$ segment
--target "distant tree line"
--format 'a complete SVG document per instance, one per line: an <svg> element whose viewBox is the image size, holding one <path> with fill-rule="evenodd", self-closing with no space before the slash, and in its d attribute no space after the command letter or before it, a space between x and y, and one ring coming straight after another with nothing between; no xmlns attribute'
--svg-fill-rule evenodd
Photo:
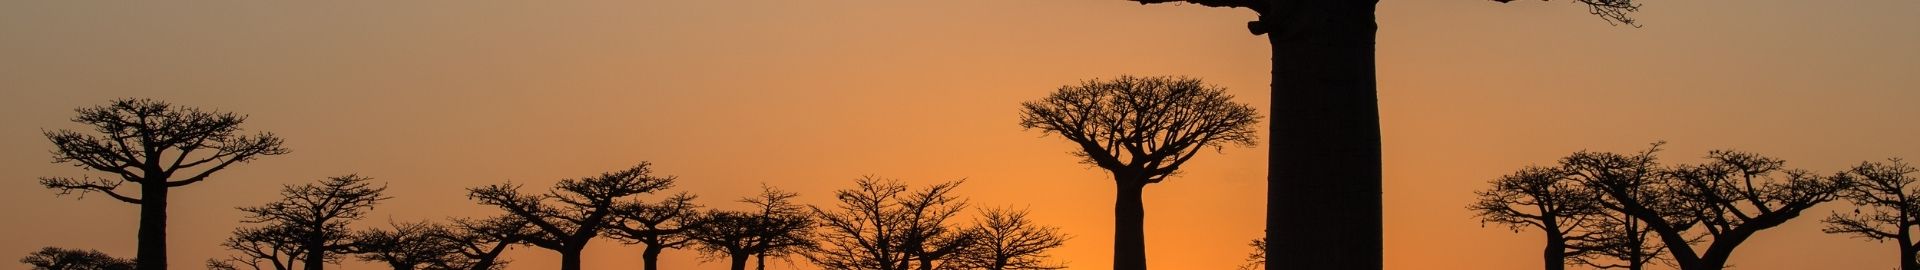
<svg viewBox="0 0 1920 270"><path fill-rule="evenodd" d="M507 248L535 247L559 253L562 270L579 270L585 248L597 238L642 245L643 269L656 270L663 250L686 249L729 262L730 269L764 269L767 260L800 260L829 269L916 270L988 269L997 270L1065 268L1046 254L1069 239L1057 229L1028 219L1027 211L1002 206L973 211L968 200L956 194L962 180L914 188L900 181L870 176L854 180L854 187L836 191L834 206L809 206L793 201L800 195L764 185L761 193L737 200L751 210L706 209L692 193L669 193L677 178L655 174L650 163L642 162L630 168L579 178L563 179L542 190L526 190L522 184L508 182L467 189L469 200L501 210L497 216L436 221L388 222L385 227L365 228L353 226L386 199L385 186L360 175L333 176L314 183L284 186L280 200L238 209L247 213L245 224L221 244L232 254L204 262L210 269L317 270L350 258L387 265L394 269L473 270L499 269L508 261L498 258ZM1064 86L1045 98L1021 104L1020 126L1063 137L1077 145L1074 155L1109 172L1117 185L1114 259L1119 268L1145 268L1142 188L1168 180L1203 150L1256 144L1258 114L1250 105L1234 102L1224 89L1187 77L1122 77ZM168 188L202 182L216 171L261 157L290 153L272 133L241 134L244 115L185 107L148 99L120 99L107 105L80 109L74 121L92 127L93 133L58 129L45 134L56 145L55 161L116 176L112 178L41 178L41 184L64 194L97 192L142 207L139 256L130 261L141 270L165 269L165 202ZM88 260L104 265L123 265L102 253L60 249L56 253L35 255L34 262ZM126 195L120 187L129 182L137 184L140 197Z"/></svg>
<svg viewBox="0 0 1920 270"><path fill-rule="evenodd" d="M237 209L246 213L244 224L220 244L232 253L204 262L208 269L317 270L351 259L382 264L396 270L501 270L508 262L498 256L513 247L535 247L560 253L562 270L579 270L583 249L596 238L644 246L641 256L646 270L658 269L659 254L666 249L687 249L730 262L730 269L765 268L766 261L800 259L832 269L1056 269L1065 267L1045 254L1070 238L1054 228L1030 221L1025 210L994 208L981 210L972 222L962 219L969 211L967 201L954 193L961 181L945 182L911 192L901 181L867 177L854 180L856 187L836 192L838 205L827 207L804 205L795 201L800 195L764 185L760 194L736 200L750 210L708 209L694 202L697 196L683 192L666 195L678 178L655 174L651 163L641 162L629 168L587 177L564 179L541 191L529 191L512 182L468 188L468 197L476 203L501 210L499 215L480 218L456 218L443 221L390 221L384 226L355 226L388 198L385 184L357 175L328 177L312 183L283 186L278 200ZM142 205L141 254L134 259L117 258L98 251L47 247L20 260L36 269L85 270L166 269L163 250L147 250L149 243L164 243L164 220L165 189L203 181L214 171L261 156L288 153L272 134L237 135L245 117L230 113L209 112L148 99L122 99L105 106L80 109L75 121L91 126L99 135L65 130L46 132L57 148L55 160L90 170L111 173L119 178L42 178L40 183L63 194L99 192L121 201ZM142 197L124 196L118 188L127 181L140 185ZM178 170L203 165L211 167L189 174L173 174Z"/></svg>
<svg viewBox="0 0 1920 270"><path fill-rule="evenodd" d="M1685 270L1725 269L1736 248L1764 230L1774 228L1802 215L1808 208L1844 198L1858 208L1850 213L1835 213L1825 219L1827 233L1852 235L1879 241L1895 241L1900 252L1900 270L1920 270L1912 229L1920 224L1920 186L1913 185L1915 168L1899 159L1863 163L1846 170L1828 174L1786 167L1784 160L1736 150L1708 151L1704 163L1664 165L1657 159L1663 143L1656 143L1648 149L1633 153L1579 151L1550 166L1528 166L1490 181L1490 188L1477 192L1478 201L1468 206L1483 223L1505 226L1515 231L1534 230L1544 234L1545 244L1541 254L1545 269L1563 269L1570 264L1597 269L1644 269L1657 264Z"/></svg>

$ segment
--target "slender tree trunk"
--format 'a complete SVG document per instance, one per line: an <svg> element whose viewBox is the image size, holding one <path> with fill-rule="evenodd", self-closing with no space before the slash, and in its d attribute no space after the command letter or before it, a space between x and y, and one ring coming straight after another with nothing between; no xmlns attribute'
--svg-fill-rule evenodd
<svg viewBox="0 0 1920 270"><path fill-rule="evenodd" d="M655 244L648 244L643 251L642 257L644 270L658 270L658 258L664 249L661 245Z"/></svg>
<svg viewBox="0 0 1920 270"><path fill-rule="evenodd" d="M1908 228L1904 227L1899 229L1899 233L1897 236L1898 245L1900 253L1899 258L1901 261L1901 270L1920 270L1920 261L1916 261L1916 252L1920 252L1920 247L1916 247L1911 240L1911 234Z"/></svg>
<svg viewBox="0 0 1920 270"><path fill-rule="evenodd" d="M1144 181L1133 180L1126 174L1116 173L1117 192L1116 196L1115 209L1114 253L1113 264L1115 270L1147 270L1144 246L1144 237L1143 226L1144 214L1141 197L1144 186Z"/></svg>
<svg viewBox="0 0 1920 270"><path fill-rule="evenodd" d="M149 178L148 183L141 183L141 198L136 259L138 270L167 270L167 244L166 233L167 217L166 210L168 202L168 189L165 184L165 178L155 180Z"/></svg>
<svg viewBox="0 0 1920 270"><path fill-rule="evenodd" d="M746 270L746 264L751 254L741 253L732 253L730 257L730 270Z"/></svg>
<svg viewBox="0 0 1920 270"><path fill-rule="evenodd" d="M581 270L581 257L584 249L577 247L570 247L566 250L561 250L562 260L561 270Z"/></svg>
<svg viewBox="0 0 1920 270"><path fill-rule="evenodd" d="M756 270L765 270L765 258L766 254L763 250L763 252L757 253L755 255Z"/></svg>
<svg viewBox="0 0 1920 270"><path fill-rule="evenodd" d="M1327 269L1382 269L1381 142L1375 76L1374 53L1376 25L1374 21L1375 0L1264 0L1258 21L1249 25L1267 32L1273 53L1272 111L1267 213L1268 269L1322 270Z"/></svg>

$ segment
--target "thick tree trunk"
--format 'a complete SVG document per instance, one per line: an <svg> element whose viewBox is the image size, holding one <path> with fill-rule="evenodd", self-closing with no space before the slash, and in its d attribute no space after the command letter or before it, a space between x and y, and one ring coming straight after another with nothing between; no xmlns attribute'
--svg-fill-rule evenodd
<svg viewBox="0 0 1920 270"><path fill-rule="evenodd" d="M137 239L136 263L139 270L167 270L167 241L166 237L168 190L165 184L165 179L141 184L141 191L140 218Z"/></svg>
<svg viewBox="0 0 1920 270"><path fill-rule="evenodd" d="M730 256L730 270L746 270L746 264L751 254L741 253L735 253Z"/></svg>
<svg viewBox="0 0 1920 270"><path fill-rule="evenodd" d="M1115 270L1147 270L1144 246L1142 191L1145 185L1143 181L1135 181L1122 174L1116 173L1117 181L1117 187L1115 207L1114 255L1113 264Z"/></svg>
<svg viewBox="0 0 1920 270"><path fill-rule="evenodd" d="M1566 246L1563 238L1554 235L1558 230L1548 230L1548 241L1543 250L1544 270L1564 270L1566 259Z"/></svg>
<svg viewBox="0 0 1920 270"><path fill-rule="evenodd" d="M309 236L305 241L302 253L304 253L302 270L319 270L324 269L325 257L324 246L325 242L321 235L317 235L324 229L316 228L307 228L316 235Z"/></svg>
<svg viewBox="0 0 1920 270"><path fill-rule="evenodd" d="M658 258L664 249L661 245L649 244L644 248L642 256L644 270L658 270Z"/></svg>
<svg viewBox="0 0 1920 270"><path fill-rule="evenodd" d="M561 270L581 270L581 259L583 248L572 248L568 250L561 250L562 260Z"/></svg>
<svg viewBox="0 0 1920 270"><path fill-rule="evenodd" d="M1269 244L1267 269L1321 270L1326 269L1382 269L1381 142L1374 65L1375 32L1374 11L1376 0L1264 0L1259 21L1249 25L1267 33L1273 48L1272 116L1267 215Z"/></svg>

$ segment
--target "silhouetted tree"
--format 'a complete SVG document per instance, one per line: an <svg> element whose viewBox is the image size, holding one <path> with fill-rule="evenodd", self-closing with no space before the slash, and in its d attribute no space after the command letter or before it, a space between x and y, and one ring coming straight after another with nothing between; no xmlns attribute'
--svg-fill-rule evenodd
<svg viewBox="0 0 1920 270"><path fill-rule="evenodd" d="M972 245L963 249L955 258L955 264L960 269L1013 270L1050 270L1067 268L1064 264L1049 262L1048 250L1062 246L1070 237L1059 232L1058 228L1036 224L1027 218L1027 210L1013 210L1009 208L991 208L983 211L981 216L969 231L976 233Z"/></svg>
<svg viewBox="0 0 1920 270"><path fill-rule="evenodd" d="M765 238L769 236L783 234L774 232L801 232L808 227L811 221L800 219L806 217L794 217L778 219L767 219L754 212L715 210L711 210L700 215L693 221L695 225L688 227L687 235L696 245L699 251L711 257L726 257L729 261L730 270L745 270L749 259L766 251L775 240Z"/></svg>
<svg viewBox="0 0 1920 270"><path fill-rule="evenodd" d="M524 194L519 191L519 185L507 183L469 189L469 197L484 205L496 206L517 217L526 221L541 232L525 240L529 244L558 252L562 257L561 270L580 270L581 255L586 245L611 223L615 205L626 198L670 187L675 178L671 176L661 177L651 176L650 163L643 162L628 169L604 173L598 176L575 179L560 180L553 189L545 194Z"/></svg>
<svg viewBox="0 0 1920 270"><path fill-rule="evenodd" d="M1834 234L1848 234L1881 242L1894 241L1898 249L1901 270L1920 270L1920 262L1915 257L1920 251L1920 243L1915 243L1914 228L1920 225L1920 186L1913 185L1918 179L1912 175L1920 170L1899 159L1891 159L1887 162L1866 162L1854 167L1845 174L1854 185L1840 194L1858 207L1850 214L1834 213L1823 221L1829 226L1823 231Z"/></svg>
<svg viewBox="0 0 1920 270"><path fill-rule="evenodd" d="M456 243L454 238L449 236L454 232L446 225L427 222L414 222L410 223L391 223L389 228L379 228L363 230L353 235L352 243L353 250L357 257L363 260L383 263L396 270L432 269L437 266L450 264L446 261L464 259L457 253L465 243Z"/></svg>
<svg viewBox="0 0 1920 270"><path fill-rule="evenodd" d="M386 187L372 185L371 178L354 175L348 175L328 178L318 183L285 186L281 191L282 199L262 206L238 208L249 214L245 222L260 224L283 229L294 237L296 246L301 253L302 270L322 270L327 262L337 261L340 254L352 250L350 223L360 219L379 202L389 198L382 195Z"/></svg>
<svg viewBox="0 0 1920 270"><path fill-rule="evenodd" d="M907 185L898 181L867 177L856 180L856 188L835 191L838 205L832 209L812 207L813 212L822 219L822 231L816 233L814 238L819 245L806 256L815 264L828 269L869 269L876 270L941 269L954 263L958 253L972 244L978 233L951 225L948 221L964 209L966 202L952 194L961 181L946 182L909 192Z"/></svg>
<svg viewBox="0 0 1920 270"><path fill-rule="evenodd" d="M1063 86L1047 98L1023 103L1021 127L1059 135L1077 144L1080 148L1074 154L1111 173L1116 183L1114 264L1117 269L1145 269L1145 255L1141 193L1146 185L1164 181L1200 151L1210 148L1218 150L1229 144L1251 146L1257 142L1257 131L1254 127L1261 117L1251 106L1234 102L1223 88L1204 84L1199 79L1164 77L1139 77L1124 76L1107 81L1091 80L1076 86Z"/></svg>
<svg viewBox="0 0 1920 270"><path fill-rule="evenodd" d="M691 240L685 235L689 219L698 214L698 205L691 203L696 197L683 192L657 203L631 202L616 204L614 212L614 226L609 226L607 232L610 236L624 240L631 244L635 243L644 245L642 259L645 270L658 270L658 257L666 249L672 248L676 249L684 247Z"/></svg>
<svg viewBox="0 0 1920 270"><path fill-rule="evenodd" d="M431 269L462 270L484 270L503 269L507 262L498 258L510 246L525 244L527 239L543 233L524 220L512 214L480 219L455 219L450 226L449 234L444 235L454 243L460 244L458 249L454 251L461 258L449 258L440 265L436 265Z"/></svg>
<svg viewBox="0 0 1920 270"><path fill-rule="evenodd" d="M109 177L97 178L41 177L38 182L46 188L59 190L60 194L100 192L120 201L140 205L140 217L136 260L139 270L163 270L167 268L166 237L166 210L170 188L197 183L234 164L247 162L261 156L286 154L288 150L281 147L282 140L270 133L244 135L240 126L247 119L244 115L174 106L165 102L147 99L120 99L103 106L79 108L73 121L91 127L91 133L62 129L43 133L57 147L53 152L55 163L68 163L87 170L109 173ZM127 182L137 185L138 198L121 194L118 189Z"/></svg>
<svg viewBox="0 0 1920 270"><path fill-rule="evenodd" d="M286 224L271 224L263 227L245 227L236 229L234 233L220 245L237 253L221 259L210 259L207 263L208 269L239 269L239 265L255 270L296 270L305 255L300 248L301 239L296 229Z"/></svg>
<svg viewBox="0 0 1920 270"><path fill-rule="evenodd" d="M1243 270L1263 270L1267 262L1267 257L1266 253L1268 245L1265 237L1252 240L1248 245L1253 249L1247 257L1247 263L1240 266L1238 269Z"/></svg>
<svg viewBox="0 0 1920 270"><path fill-rule="evenodd" d="M1596 233L1583 227L1594 220L1602 209L1598 206L1595 197L1600 195L1583 188L1579 183L1567 178L1561 169L1550 167L1529 166L1491 181L1492 188L1476 192L1479 200L1468 206L1482 222L1503 225L1516 232L1531 228L1540 230L1545 236L1545 246L1543 254L1545 269L1552 270L1564 269L1570 258L1580 256L1587 251L1582 243L1595 242Z"/></svg>
<svg viewBox="0 0 1920 270"><path fill-rule="evenodd" d="M1208 7L1245 8L1256 12L1259 19L1246 24L1252 35L1266 35L1271 47L1273 79L1270 98L1275 117L1269 127L1270 134L1267 215L1267 239L1274 241L1267 253L1285 257L1270 261L1287 262L1285 269L1321 270L1382 269L1381 147L1374 61L1375 31L1375 1L1329 0L1128 0L1144 4L1187 3ZM1633 0L1576 0L1608 20L1632 23L1626 14L1639 8ZM1116 269L1145 269L1143 264L1116 264Z"/></svg>
<svg viewBox="0 0 1920 270"><path fill-rule="evenodd" d="M41 250L31 253L19 261L33 266L32 270L133 270L135 265L132 260L117 258L96 250L69 249L54 247L45 247Z"/></svg>
<svg viewBox="0 0 1920 270"><path fill-rule="evenodd" d="M686 226L686 237L696 243L702 253L714 257L727 257L733 270L745 270L747 259L758 258L757 269L764 269L766 257L784 257L813 246L807 234L817 222L804 207L791 201L799 195L763 185L762 192L755 196L743 198L739 201L755 205L757 209L746 211L712 210L692 217Z"/></svg>
<svg viewBox="0 0 1920 270"><path fill-rule="evenodd" d="M1665 255L1665 248L1651 229L1647 228L1644 222L1624 213L1607 210L1592 214L1587 223L1581 226L1590 240L1570 243L1572 249L1581 250L1579 256L1570 257L1569 261L1598 269L1616 269L1641 270L1651 263L1669 258ZM1688 243L1698 242L1689 238Z"/></svg>
<svg viewBox="0 0 1920 270"><path fill-rule="evenodd" d="M756 270L764 270L766 258L770 256L784 258L812 247L814 243L806 234L816 226L815 219L811 217L811 210L792 201L800 195L792 192L788 192L763 184L761 193L756 196L743 198L740 202L751 204L758 208L756 217L760 220L760 224L768 224L767 229L759 231L764 234L758 237L760 247L754 254Z"/></svg>
<svg viewBox="0 0 1920 270"><path fill-rule="evenodd" d="M1736 247L1760 231L1780 225L1815 205L1836 199L1839 192L1850 186L1845 177L1825 177L1803 170L1785 170L1783 161L1750 153L1727 150L1710 151L1707 163L1660 168L1656 163L1657 143L1652 149L1633 155L1581 151L1561 160L1561 164L1574 179L1603 194L1602 205L1610 210L1633 216L1658 235L1677 266L1686 270L1722 269ZM1695 243L1705 243L1704 249L1696 250Z"/></svg>

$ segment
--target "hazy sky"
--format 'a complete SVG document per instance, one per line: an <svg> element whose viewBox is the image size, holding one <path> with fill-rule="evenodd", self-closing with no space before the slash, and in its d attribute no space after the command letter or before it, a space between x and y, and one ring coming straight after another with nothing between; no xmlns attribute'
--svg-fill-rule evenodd
<svg viewBox="0 0 1920 270"><path fill-rule="evenodd" d="M227 253L216 245L240 224L238 208L272 201L277 188L355 172L389 183L392 197L360 225L498 214L464 199L464 188L512 180L532 188L650 161L710 207L739 210L761 182L799 192L804 203L829 204L830 193L867 174L920 184L959 179L973 205L1028 207L1036 221L1060 227L1075 238L1052 254L1079 270L1110 268L1112 184L1103 171L1076 162L1066 141L1017 127L1018 104L1077 81L1125 74L1202 77L1268 112L1269 55L1265 38L1246 33L1252 11L1167 5L1143 6L1119 0L939 1L333 1L293 3L273 1L0 1L0 180L0 260L47 246L90 248L132 257L137 207L97 195L78 200L37 187L35 177L97 175L51 161L42 129L74 129L72 109L123 97L145 97L251 115L247 129L279 133L294 152L235 167L205 182L175 190L170 222L173 266L187 270ZM1824 1L1646 1L1639 28L1611 26L1570 1L1498 3L1475 0L1383 1L1379 6L1379 79L1385 152L1387 269L1538 269L1539 233L1481 226L1464 207L1487 180L1529 164L1544 164L1577 150L1634 151L1655 140L1669 140L1668 162L1694 162L1709 149L1736 148L1787 159L1790 167L1832 172L1863 161L1897 157L1920 160L1920 15L1920 2L1896 0ZM1155 269L1229 269L1240 263L1262 227L1265 144L1200 155L1177 177L1146 189L1148 261ZM1895 266L1893 245L1819 233L1818 219L1845 205L1831 204L1755 237L1732 258L1740 269L1883 269ZM637 269L639 248L596 239L584 258L589 269ZM510 250L514 269L554 269L558 258L545 249ZM701 263L694 252L668 251L665 269L723 269L724 262ZM378 269L373 265L348 263L344 269Z"/></svg>

